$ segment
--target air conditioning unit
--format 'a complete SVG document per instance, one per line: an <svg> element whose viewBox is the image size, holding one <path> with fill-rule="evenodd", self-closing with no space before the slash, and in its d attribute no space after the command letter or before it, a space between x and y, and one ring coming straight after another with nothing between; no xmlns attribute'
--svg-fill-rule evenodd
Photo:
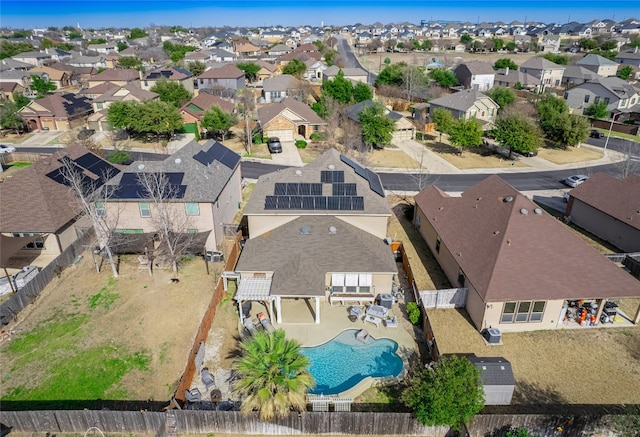
<svg viewBox="0 0 640 437"><path fill-rule="evenodd" d="M501 343L501 333L499 329L495 328L489 328L484 331L484 337L489 344L497 344Z"/></svg>

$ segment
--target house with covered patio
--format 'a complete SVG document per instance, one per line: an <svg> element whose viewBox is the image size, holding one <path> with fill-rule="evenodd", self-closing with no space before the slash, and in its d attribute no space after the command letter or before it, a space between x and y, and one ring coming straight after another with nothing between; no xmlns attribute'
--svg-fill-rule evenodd
<svg viewBox="0 0 640 437"><path fill-rule="evenodd" d="M357 304L372 303L378 294L390 293L397 267L386 236L388 221L391 213L378 175L332 148L303 168L288 168L260 177L245 210L249 234L234 273L240 278L235 298L241 309L241 317L247 317L250 306L247 302L263 302L274 323L320 323L322 304Z"/></svg>
<svg viewBox="0 0 640 437"><path fill-rule="evenodd" d="M548 214L498 176L492 175L464 192L461 197L451 197L435 186L430 186L415 196L415 207L414 223L451 283L464 298L460 300L478 330L493 328L506 332L609 326L631 326L640 322L640 310L637 303L640 296L640 282L620 267L590 246L562 223ZM613 311L620 301L628 298L633 311L628 314Z"/></svg>

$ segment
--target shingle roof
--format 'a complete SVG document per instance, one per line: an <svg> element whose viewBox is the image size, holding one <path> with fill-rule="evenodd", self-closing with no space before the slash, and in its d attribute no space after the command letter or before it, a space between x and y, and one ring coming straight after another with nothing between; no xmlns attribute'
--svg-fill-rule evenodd
<svg viewBox="0 0 640 437"><path fill-rule="evenodd" d="M307 215L296 219L259 236L247 241L235 270L239 272L259 271L264 272L274 272L270 294L285 296L325 296L325 274L332 272L375 273L397 273L397 267L389 247L383 240L344 221L332 216L311 216ZM307 226L311 232L303 235L300 228ZM336 230L335 234L328 231L332 225Z"/></svg>
<svg viewBox="0 0 640 437"><path fill-rule="evenodd" d="M199 78L208 79L220 79L231 78L236 79L244 76L244 72L236 67L236 66L231 64L227 64L221 67L209 69L200 75Z"/></svg>
<svg viewBox="0 0 640 437"><path fill-rule="evenodd" d="M520 67L521 70L523 68L535 70L554 69L564 69L565 67L561 65L556 64L542 57L538 56L531 58L524 62Z"/></svg>
<svg viewBox="0 0 640 437"><path fill-rule="evenodd" d="M91 101L96 102L109 102L125 100L129 96L134 96L136 101L143 102L155 99L159 94L145 90L133 84L129 84L121 87L120 86L112 87Z"/></svg>
<svg viewBox="0 0 640 437"><path fill-rule="evenodd" d="M456 198L448 196L434 186L430 186L415 196L416 206L423 212L448 250L455 258L469 282L484 302L500 302L512 300L539 300L582 299L612 297L640 297L640 283L567 229L564 224L541 210L537 213L535 204L496 175L491 175ZM513 201L504 201L509 195Z"/></svg>
<svg viewBox="0 0 640 437"><path fill-rule="evenodd" d="M486 386L514 386L515 384L511 363L502 357L479 357L471 356L467 359L472 362L481 372L480 377L482 384Z"/></svg>
<svg viewBox="0 0 640 437"><path fill-rule="evenodd" d="M201 115L201 113L196 114L195 112L190 109L191 104L196 106L204 111L208 110L215 106L220 107L223 111L228 112L233 112L235 108L234 104L211 94L204 92L202 92L188 102L183 105L181 109L190 113L193 115Z"/></svg>
<svg viewBox="0 0 640 437"><path fill-rule="evenodd" d="M313 111L307 104L291 98L287 98L281 102L270 104L258 109L258 117L262 126L264 126L277 116L282 113L288 110L295 114L297 117L292 121L299 123L326 124L326 122Z"/></svg>
<svg viewBox="0 0 640 437"><path fill-rule="evenodd" d="M300 84L300 80L291 75L285 74L281 75L264 79L263 84L263 90L267 92L280 91L295 89L299 88Z"/></svg>
<svg viewBox="0 0 640 437"><path fill-rule="evenodd" d="M287 168L261 176L245 208L245 215L289 215L293 214L297 216L304 215L316 215L317 211L289 210L275 210L265 211L265 196L274 194L275 183L282 182L317 183L321 182L321 171L328 170L332 166L335 171L344 171L344 183L356 183L357 195L364 197L364 211L333 211L334 215L342 214L346 216L359 215L390 216L391 212L385 198L372 191L368 180L356 174L353 168L342 161L340 152L332 148L302 168ZM297 170L301 174L296 174Z"/></svg>
<svg viewBox="0 0 640 437"><path fill-rule="evenodd" d="M18 172L0 184L0 197L2 204L0 211L0 232L55 232L75 218L82 210L74 194L68 187L53 180L45 175L63 166L57 159L66 156L75 159L88 153L93 154L81 146L72 146L35 162L30 166ZM94 155L96 160L100 158Z"/></svg>
<svg viewBox="0 0 640 437"><path fill-rule="evenodd" d="M640 176L636 175L631 175L622 180L616 178L600 172L595 174L582 184L570 191L571 196L581 201L630 226L640 230Z"/></svg>
<svg viewBox="0 0 640 437"><path fill-rule="evenodd" d="M619 65L615 62L596 54L588 54L583 58L575 63L578 65L601 66L615 66Z"/></svg>
<svg viewBox="0 0 640 437"><path fill-rule="evenodd" d="M567 66L563 74L563 79L568 78L572 78L581 79L585 81L594 79L599 76L594 72L585 68L585 67L578 65L574 65L572 66Z"/></svg>
<svg viewBox="0 0 640 437"><path fill-rule="evenodd" d="M495 74L495 72L490 64L485 62L479 61L470 61L461 64L456 67L454 71L456 71L459 69L464 69L468 70L471 74L476 75L491 75Z"/></svg>
<svg viewBox="0 0 640 437"><path fill-rule="evenodd" d="M630 98L636 95L639 91L634 86L627 82L615 76L611 77L606 77L596 76L598 77L588 82L593 83L598 83L620 99Z"/></svg>
<svg viewBox="0 0 640 437"><path fill-rule="evenodd" d="M469 89L440 97L429 102L433 105L465 112L474 105L476 101L482 98L489 99L489 97L475 89Z"/></svg>
<svg viewBox="0 0 640 437"><path fill-rule="evenodd" d="M109 181L107 185L119 185L123 174L144 172L151 173L184 173L181 184L186 186L184 196L180 198L180 202L215 202L221 192L233 174L239 168L240 158L235 152L212 140L202 145L194 141L185 145L175 153L162 161L137 161L128 166L123 172ZM210 151L213 147L230 154L229 162L232 163L232 168L222 163L217 159L208 165L202 163L195 159L197 153ZM120 200L126 201L131 199L120 197ZM142 164L143 168L139 169Z"/></svg>
<svg viewBox="0 0 640 437"><path fill-rule="evenodd" d="M332 77L336 76L341 70L345 77L358 76L368 76L367 71L359 68L341 68L335 65L326 69L322 74L328 77Z"/></svg>
<svg viewBox="0 0 640 437"><path fill-rule="evenodd" d="M87 114L92 112L92 106L90 100L80 95L68 93L62 94L56 93L49 96L31 102L22 109L27 109L41 115L50 115L63 118ZM45 108L45 112L37 109L38 106ZM30 113L25 110L25 114Z"/></svg>
<svg viewBox="0 0 640 437"><path fill-rule="evenodd" d="M133 69L108 69L91 77L89 81L132 81L139 80L140 74L137 70Z"/></svg>

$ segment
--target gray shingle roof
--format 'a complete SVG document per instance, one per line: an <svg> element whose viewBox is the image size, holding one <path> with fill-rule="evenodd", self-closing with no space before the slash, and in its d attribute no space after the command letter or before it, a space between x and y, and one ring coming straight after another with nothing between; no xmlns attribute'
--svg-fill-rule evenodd
<svg viewBox="0 0 640 437"><path fill-rule="evenodd" d="M537 56L529 59L523 63L520 67L520 69L524 68L534 70L564 69L565 67L561 65L556 64L542 57Z"/></svg>
<svg viewBox="0 0 640 437"><path fill-rule="evenodd" d="M261 125L264 126L274 118L286 110L289 110L299 117L294 121L297 123L311 123L319 125L323 125L327 123L313 111L307 104L291 98L287 98L281 102L268 105L258 109L258 117Z"/></svg>
<svg viewBox="0 0 640 437"><path fill-rule="evenodd" d="M430 103L433 105L465 112L474 105L477 100L481 98L489 98L489 97L475 89L469 89L434 99Z"/></svg>
<svg viewBox="0 0 640 437"><path fill-rule="evenodd" d="M281 91L293 89L298 89L300 85L300 81L292 75L284 74L272 78L268 78L263 81L263 90L266 92Z"/></svg>
<svg viewBox="0 0 640 437"><path fill-rule="evenodd" d="M495 74L495 72L490 64L485 62L479 61L470 61L464 63L457 66L454 71L456 71L459 69L464 69L468 70L471 74L476 75L490 75Z"/></svg>
<svg viewBox="0 0 640 437"><path fill-rule="evenodd" d="M492 386L511 386L515 385L515 380L513 374L511 363L505 359L500 357L477 357L466 357L481 371L480 378L483 385Z"/></svg>
<svg viewBox="0 0 640 437"><path fill-rule="evenodd" d="M397 267L389 246L382 240L336 217L328 216L303 216L260 236L247 241L235 270L239 272L274 272L271 289L273 294L284 296L325 296L325 274L333 272L371 273L397 273ZM311 233L303 235L300 230L304 226L309 227ZM334 235L328 231L331 225L337 229Z"/></svg>
<svg viewBox="0 0 640 437"><path fill-rule="evenodd" d="M605 66L619 65L617 63L601 56L596 54L588 54L582 59L576 62L576 65Z"/></svg>

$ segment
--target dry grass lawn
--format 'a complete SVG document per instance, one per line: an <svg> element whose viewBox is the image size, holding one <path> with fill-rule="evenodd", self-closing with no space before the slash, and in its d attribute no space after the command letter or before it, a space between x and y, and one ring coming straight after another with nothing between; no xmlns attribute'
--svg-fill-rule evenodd
<svg viewBox="0 0 640 437"><path fill-rule="evenodd" d="M603 157L603 153L601 149L587 146L583 146L579 147L569 147L566 149L545 147L538 150L538 157L559 165L596 160Z"/></svg>
<svg viewBox="0 0 640 437"><path fill-rule="evenodd" d="M428 140L424 143L428 149L455 166L462 170L480 168L500 168L523 167L530 167L522 161L515 161L509 160L484 148L474 148L465 150L461 155L459 149L450 145L444 137L442 142L435 140Z"/></svg>

